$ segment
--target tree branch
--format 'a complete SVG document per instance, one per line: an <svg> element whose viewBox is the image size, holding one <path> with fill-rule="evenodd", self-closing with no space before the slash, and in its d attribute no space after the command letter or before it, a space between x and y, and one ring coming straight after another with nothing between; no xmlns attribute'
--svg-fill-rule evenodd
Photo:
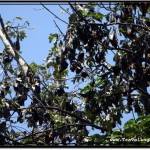
<svg viewBox="0 0 150 150"><path fill-rule="evenodd" d="M126 25L124 26L130 25L141 28L145 29L146 31L150 31L150 28L142 26L138 24L127 23L123 23L117 22L107 24L109 23L89 23L86 21L87 24L92 25L104 26L108 26L119 25ZM72 24L78 24L75 22L71 22L73 23L69 23ZM85 22L85 19L84 20Z"/></svg>
<svg viewBox="0 0 150 150"><path fill-rule="evenodd" d="M68 23L57 16L51 11L46 7L45 6L44 4L40 3L45 9L58 19L68 25Z"/></svg>
<svg viewBox="0 0 150 150"><path fill-rule="evenodd" d="M56 26L62 35L65 36L56 23L55 20L53 20Z"/></svg>
<svg viewBox="0 0 150 150"><path fill-rule="evenodd" d="M74 114L61 109L57 107L45 106L45 108L47 108L49 110L54 110L52 109L57 110L68 115L77 119L87 124L88 125L93 127L97 129L103 130L105 128L95 125L91 122L78 116ZM37 106L39 107L35 107L38 108L44 108L40 106ZM27 108L19 108L22 109L29 109Z"/></svg>
<svg viewBox="0 0 150 150"><path fill-rule="evenodd" d="M23 59L15 49L13 44L5 29L3 21L1 15L0 17L0 21L2 28L1 30L0 28L0 37L4 45L5 45L5 49L7 53L11 55L17 62L21 67L22 70L25 76L26 76L28 71L28 67L26 63Z"/></svg>
<svg viewBox="0 0 150 150"><path fill-rule="evenodd" d="M103 1L102 3L101 1L99 5L97 1L97 5L101 8L103 8L109 11L114 12L116 11L113 9L106 8L104 4L103 5ZM100 6L101 3L102 6Z"/></svg>
<svg viewBox="0 0 150 150"><path fill-rule="evenodd" d="M141 58L140 56L136 54L131 50L130 50L123 48L117 47L119 48L114 48L109 46L108 48L107 46L108 49L113 50L119 50L132 54L142 60L150 64L150 61L149 60L145 58Z"/></svg>
<svg viewBox="0 0 150 150"><path fill-rule="evenodd" d="M60 111L63 113L64 113L79 120L83 122L88 124L90 126L94 127L94 128L102 130L103 128L99 126L95 125L91 122L82 118L79 117L74 114L63 110L59 108L55 107L46 106L46 108L50 110L53 109Z"/></svg>
<svg viewBox="0 0 150 150"><path fill-rule="evenodd" d="M81 16L69 1L70 8L71 7L76 14L84 21L85 21L86 24L90 24L89 23L82 15Z"/></svg>
<svg viewBox="0 0 150 150"><path fill-rule="evenodd" d="M67 11L66 11L60 4L59 7L69 15L72 15Z"/></svg>
<svg viewBox="0 0 150 150"><path fill-rule="evenodd" d="M117 22L113 23L107 24L107 26L118 25L131 25L137 27L142 28L148 31L150 31L150 29L146 27L136 24L128 23L124 23Z"/></svg>

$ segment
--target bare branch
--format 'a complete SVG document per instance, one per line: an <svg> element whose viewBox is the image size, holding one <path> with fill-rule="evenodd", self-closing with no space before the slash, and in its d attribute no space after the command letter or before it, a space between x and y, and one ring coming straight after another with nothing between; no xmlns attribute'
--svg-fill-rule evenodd
<svg viewBox="0 0 150 150"><path fill-rule="evenodd" d="M66 11L60 4L59 7L69 15L72 15L67 11Z"/></svg>
<svg viewBox="0 0 150 150"><path fill-rule="evenodd" d="M58 19L68 25L68 23L57 16L51 11L46 7L45 6L44 4L40 3L45 9Z"/></svg>
<svg viewBox="0 0 150 150"><path fill-rule="evenodd" d="M56 23L55 20L53 20L56 26L62 35L65 36Z"/></svg>

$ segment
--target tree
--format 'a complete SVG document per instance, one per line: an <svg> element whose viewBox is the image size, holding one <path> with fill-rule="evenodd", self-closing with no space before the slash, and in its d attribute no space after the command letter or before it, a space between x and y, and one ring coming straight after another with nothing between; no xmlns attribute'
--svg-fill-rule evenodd
<svg viewBox="0 0 150 150"><path fill-rule="evenodd" d="M30 24L27 20L23 26L14 26L9 20L5 25L1 16L0 20L1 28L0 33L0 37L5 47L1 55L0 63L2 72L1 75L0 106L0 145L53 146L70 146L71 144L77 146L97 145L101 146L110 145L118 145L122 146L127 145L149 145L149 141L145 140L149 138L150 104L149 86L150 70L150 30L149 26L150 2L113 2L106 5L101 2L90 2L86 4L78 3L69 3L71 11L65 10L69 15L69 22L66 22L57 16L55 17L68 25L66 33L62 33L61 29L55 21L55 26L59 29L60 33L50 34L49 38L49 42L55 41L43 65L33 63L29 64L21 57L19 41L24 39L26 36L24 28ZM133 113L134 118L125 123L124 127L119 130L113 129L122 124L121 120L124 116L124 113ZM99 130L99 132L93 135L89 135L88 126ZM17 123L21 124L26 123L30 130L21 128L17 128ZM28 107L24 107L24 102L31 99L31 105ZM109 63L109 57L112 57L114 64ZM54 15L45 5L41 4L47 10ZM15 113L17 120L13 119ZM106 14L101 13L104 9ZM15 18L21 20L20 16ZM15 44L13 41L14 37L16 40Z"/></svg>

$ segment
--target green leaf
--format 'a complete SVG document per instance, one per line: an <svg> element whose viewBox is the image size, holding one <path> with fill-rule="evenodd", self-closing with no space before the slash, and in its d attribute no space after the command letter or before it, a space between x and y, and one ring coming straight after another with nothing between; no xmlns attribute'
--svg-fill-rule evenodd
<svg viewBox="0 0 150 150"><path fill-rule="evenodd" d="M119 130L114 130L113 133L113 135L122 135L121 131Z"/></svg>
<svg viewBox="0 0 150 150"><path fill-rule="evenodd" d="M87 11L86 10L82 10L82 14L84 15L85 18L87 15Z"/></svg>
<svg viewBox="0 0 150 150"><path fill-rule="evenodd" d="M19 37L21 41L26 37L26 34L24 30L20 30L22 31L19 31Z"/></svg>
<svg viewBox="0 0 150 150"><path fill-rule="evenodd" d="M29 26L30 25L29 21L24 22Z"/></svg>
<svg viewBox="0 0 150 150"><path fill-rule="evenodd" d="M109 20L110 13L108 13L105 17L108 22Z"/></svg>
<svg viewBox="0 0 150 150"><path fill-rule="evenodd" d="M118 53L116 53L113 59L113 61L117 61L119 57Z"/></svg>
<svg viewBox="0 0 150 150"><path fill-rule="evenodd" d="M11 65L8 70L9 70L9 71L12 75L14 73L14 69L13 69L12 65Z"/></svg>
<svg viewBox="0 0 150 150"><path fill-rule="evenodd" d="M6 23L8 26L11 22L12 21L7 21Z"/></svg>
<svg viewBox="0 0 150 150"><path fill-rule="evenodd" d="M81 93L85 93L90 91L92 89L88 86L87 86L80 90Z"/></svg>
<svg viewBox="0 0 150 150"><path fill-rule="evenodd" d="M17 15L16 19L21 20L22 20L22 18L18 16Z"/></svg>
<svg viewBox="0 0 150 150"><path fill-rule="evenodd" d="M76 21L76 14L71 14L69 18L69 22L71 23Z"/></svg>
<svg viewBox="0 0 150 150"><path fill-rule="evenodd" d="M150 5L148 8L148 12L150 12Z"/></svg>
<svg viewBox="0 0 150 150"><path fill-rule="evenodd" d="M119 28L119 32L124 32L124 29L123 28Z"/></svg>
<svg viewBox="0 0 150 150"><path fill-rule="evenodd" d="M144 117L141 121L141 126L145 127L149 127L150 123L150 116L148 116Z"/></svg>
<svg viewBox="0 0 150 150"><path fill-rule="evenodd" d="M89 16L96 20L101 22L102 19L104 15L102 13L98 12L94 13L93 12L88 15Z"/></svg>
<svg viewBox="0 0 150 150"><path fill-rule="evenodd" d="M33 144L33 139L27 139L26 144Z"/></svg>
<svg viewBox="0 0 150 150"><path fill-rule="evenodd" d="M104 80L100 78L96 78L96 82L94 86L96 87L104 84Z"/></svg>
<svg viewBox="0 0 150 150"><path fill-rule="evenodd" d="M133 128L129 128L124 130L124 134L127 139L127 137L130 138L136 136L138 132L137 132L136 128L132 127Z"/></svg>
<svg viewBox="0 0 150 150"><path fill-rule="evenodd" d="M11 133L14 138L16 135L15 131L12 129L11 128Z"/></svg>
<svg viewBox="0 0 150 150"><path fill-rule="evenodd" d="M125 123L124 128L126 129L131 127L135 124L135 120L133 119L131 119Z"/></svg>
<svg viewBox="0 0 150 150"><path fill-rule="evenodd" d="M50 44L54 38L58 38L58 34L50 34L49 39Z"/></svg>
<svg viewBox="0 0 150 150"><path fill-rule="evenodd" d="M14 32L10 32L9 35L11 37L16 38L16 34Z"/></svg>
<svg viewBox="0 0 150 150"><path fill-rule="evenodd" d="M53 52L57 50L57 47L52 47L51 50Z"/></svg>
<svg viewBox="0 0 150 150"><path fill-rule="evenodd" d="M30 65L31 68L35 71L40 67L34 62L33 61Z"/></svg>

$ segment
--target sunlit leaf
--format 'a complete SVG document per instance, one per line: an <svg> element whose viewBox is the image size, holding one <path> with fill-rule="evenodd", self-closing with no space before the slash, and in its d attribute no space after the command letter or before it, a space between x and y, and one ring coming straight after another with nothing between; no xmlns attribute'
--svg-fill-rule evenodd
<svg viewBox="0 0 150 150"><path fill-rule="evenodd" d="M19 17L15 17L17 18L15 19L22 20L22 18L18 16Z"/></svg>
<svg viewBox="0 0 150 150"><path fill-rule="evenodd" d="M53 39L58 37L58 34L50 34L49 39L50 44L53 40Z"/></svg>

